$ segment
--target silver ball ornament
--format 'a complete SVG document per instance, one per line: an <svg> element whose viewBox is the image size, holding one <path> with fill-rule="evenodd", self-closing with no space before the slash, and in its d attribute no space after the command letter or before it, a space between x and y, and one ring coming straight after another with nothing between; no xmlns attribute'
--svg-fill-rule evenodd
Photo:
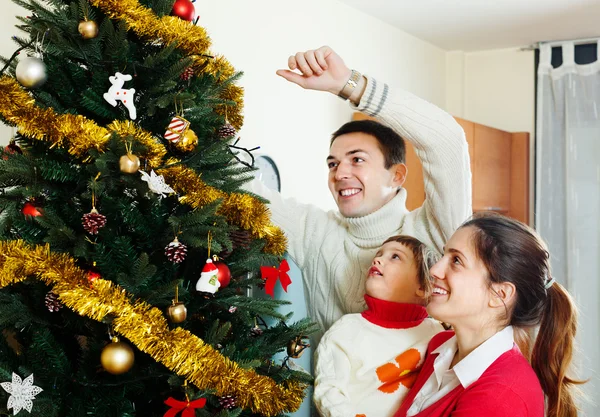
<svg viewBox="0 0 600 417"><path fill-rule="evenodd" d="M27 57L21 60L20 60L16 68L16 77L20 84L27 88L37 88L43 85L47 80L46 66L41 59L34 57Z"/></svg>

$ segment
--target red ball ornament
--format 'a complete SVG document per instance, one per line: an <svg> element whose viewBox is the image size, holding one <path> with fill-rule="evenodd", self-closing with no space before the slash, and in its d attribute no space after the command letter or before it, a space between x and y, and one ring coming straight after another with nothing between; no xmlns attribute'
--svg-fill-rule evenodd
<svg viewBox="0 0 600 417"><path fill-rule="evenodd" d="M171 15L177 16L184 20L193 21L195 16L195 8L191 0L176 0L173 6L172 10Z"/></svg>
<svg viewBox="0 0 600 417"><path fill-rule="evenodd" d="M218 261L214 262L214 264L217 268L218 271L217 274L218 281L220 282L220 289L227 287L229 285L231 278L231 273L228 267L225 263Z"/></svg>
<svg viewBox="0 0 600 417"><path fill-rule="evenodd" d="M18 154L23 154L23 153L22 149L18 146L15 140L10 140L9 144L8 145L4 147L4 153L9 154L7 155ZM7 156L6 155L3 159L8 160Z"/></svg>
<svg viewBox="0 0 600 417"><path fill-rule="evenodd" d="M93 268L87 271L87 278L89 283L92 284L96 280L102 278L101 274L93 267Z"/></svg>
<svg viewBox="0 0 600 417"><path fill-rule="evenodd" d="M26 202L28 203L25 203L22 209L22 213L26 216L36 217L41 216L42 216L42 212L32 203L30 202Z"/></svg>

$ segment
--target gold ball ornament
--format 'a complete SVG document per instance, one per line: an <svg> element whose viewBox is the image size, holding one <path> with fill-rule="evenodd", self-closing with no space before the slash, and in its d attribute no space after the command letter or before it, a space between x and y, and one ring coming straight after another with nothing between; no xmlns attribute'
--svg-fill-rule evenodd
<svg viewBox="0 0 600 417"><path fill-rule="evenodd" d="M187 316L187 310L186 306L182 303L173 301L173 304L167 308L167 315L169 319L172 323L181 323L186 320Z"/></svg>
<svg viewBox="0 0 600 417"><path fill-rule="evenodd" d="M311 346L307 341L307 336L297 336L297 337L289 341L287 345L287 353L289 357L297 359L301 357L305 350Z"/></svg>
<svg viewBox="0 0 600 417"><path fill-rule="evenodd" d="M101 363L104 369L108 372L115 375L120 375L130 370L134 363L134 353L132 348L127 344L119 341L118 337L113 337L112 342L105 346L101 354Z"/></svg>
<svg viewBox="0 0 600 417"><path fill-rule="evenodd" d="M194 131L188 128L185 133L181 136L179 141L175 145L177 149L183 152L189 152L193 151L196 147L198 143L198 138Z"/></svg>
<svg viewBox="0 0 600 417"><path fill-rule="evenodd" d="M119 164L121 172L126 173L132 174L137 173L140 167L140 159L135 155L131 153L127 153L127 154L120 157Z"/></svg>
<svg viewBox="0 0 600 417"><path fill-rule="evenodd" d="M84 39L91 39L96 38L99 32L98 26L96 22L92 20L85 20L80 22L78 26L78 30L81 35Z"/></svg>

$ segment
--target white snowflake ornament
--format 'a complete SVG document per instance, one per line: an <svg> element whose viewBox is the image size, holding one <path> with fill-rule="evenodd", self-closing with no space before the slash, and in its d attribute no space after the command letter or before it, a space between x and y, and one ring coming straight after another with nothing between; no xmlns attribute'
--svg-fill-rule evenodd
<svg viewBox="0 0 600 417"><path fill-rule="evenodd" d="M6 392L10 394L7 405L7 409L13 409L13 415L17 415L22 409L26 409L30 414L33 406L33 401L36 395L43 391L43 389L37 386L33 385L33 373L23 380L22 380L20 376L14 373L12 375L12 382L5 382L0 384L0 385Z"/></svg>
<svg viewBox="0 0 600 417"><path fill-rule="evenodd" d="M142 176L142 180L147 182L150 189L153 193L159 194L163 197L171 193L175 192L171 187L166 184L163 175L158 176L152 169L150 175L143 171L139 171Z"/></svg>

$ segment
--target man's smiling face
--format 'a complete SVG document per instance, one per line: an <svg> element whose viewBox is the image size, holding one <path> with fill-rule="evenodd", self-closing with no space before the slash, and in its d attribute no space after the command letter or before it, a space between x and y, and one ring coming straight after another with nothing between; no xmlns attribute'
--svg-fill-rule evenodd
<svg viewBox="0 0 600 417"><path fill-rule="evenodd" d="M404 182L406 171L403 164L398 164L389 168L385 168L385 159L377 139L372 135L360 132L354 132L339 136L332 143L327 161L329 172L328 185L341 214L346 217L361 217L373 213L392 199L396 194L398 189ZM398 165L402 165L404 169L398 170Z"/></svg>

